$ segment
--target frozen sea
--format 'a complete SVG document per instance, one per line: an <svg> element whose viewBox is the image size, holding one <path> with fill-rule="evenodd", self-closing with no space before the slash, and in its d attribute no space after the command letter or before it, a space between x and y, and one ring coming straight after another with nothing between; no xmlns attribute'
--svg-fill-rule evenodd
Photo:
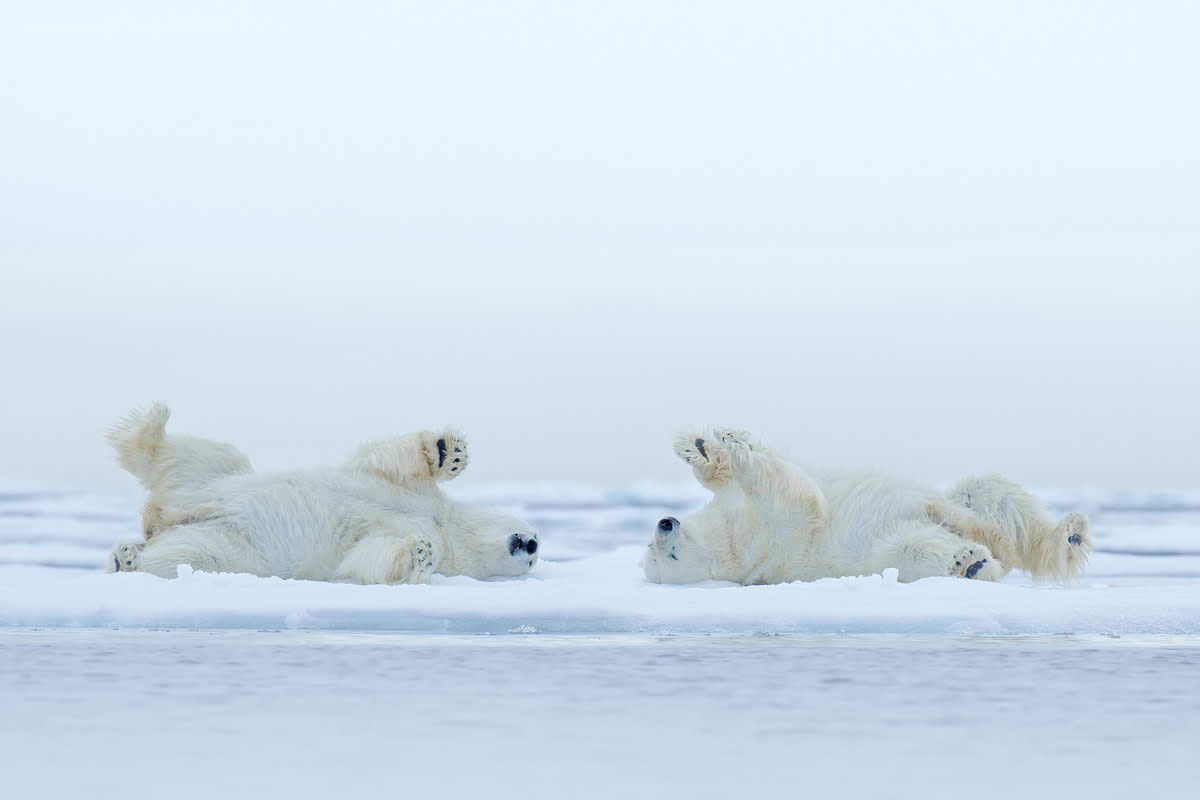
<svg viewBox="0 0 1200 800"><path fill-rule="evenodd" d="M6 797L156 797L377 795L429 791L451 796L542 797L716 797L747 793L922 797L974 796L1195 797L1200 766L1200 493L1039 490L1056 512L1081 509L1090 515L1099 552L1084 579L1072 586L1039 585L1015 573L999 585L938 578L906 585L878 576L769 587L647 585L640 578L638 555L660 515L684 513L704 499L693 486L639 486L619 490L549 485L485 486L455 492L460 499L502 506L533 521L542 534L544 560L525 579L485 582L439 577L432 586L370 587L194 573L171 582L140 574L103 575L103 556L114 542L135 538L139 497L134 491L24 483L0 484L0 696Z"/></svg>

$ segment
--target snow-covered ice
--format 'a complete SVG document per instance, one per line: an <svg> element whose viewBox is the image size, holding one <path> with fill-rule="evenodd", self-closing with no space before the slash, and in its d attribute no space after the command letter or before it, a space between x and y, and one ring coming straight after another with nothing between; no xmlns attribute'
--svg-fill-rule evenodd
<svg viewBox="0 0 1200 800"><path fill-rule="evenodd" d="M902 585L885 575L746 588L718 583L685 587L653 585L643 581L638 560L656 520L666 513L680 514L703 501L703 490L688 486L641 486L616 491L547 485L485 487L457 494L463 500L493 504L531 520L542 532L542 561L524 579L489 581L436 577L432 586L365 586L258 578L246 575L190 573L172 582L141 574L103 575L100 565L113 542L136 539L138 495L17 483L0 489L0 626L158 627L353 630L416 632L497 633L530 628L546 633L705 633L1200 634L1200 496L1186 493L1042 491L1058 514L1076 508L1090 513L1098 552L1084 579L1071 586L1038 585L1016 572L1000 585L943 578Z"/></svg>
<svg viewBox="0 0 1200 800"><path fill-rule="evenodd" d="M719 797L747 793L922 797L1031 795L1188 797L1200 774L1194 755L1200 728L1200 493L1040 491L1057 513L1080 509L1090 514L1099 551L1084 579L1072 586L1037 585L1017 574L998 585L941 578L905 585L883 575L766 587L649 585L642 580L637 560L656 519L684 512L704 500L697 487L643 485L620 490L544 485L466 487L456 497L496 505L534 521L542 533L543 561L524 579L482 582L438 577L432 586L355 586L193 572L175 580L101 572L107 548L137 531L138 493L26 483L0 484L0 696L6 797L329 796L427 792L448 796L545 797Z"/></svg>

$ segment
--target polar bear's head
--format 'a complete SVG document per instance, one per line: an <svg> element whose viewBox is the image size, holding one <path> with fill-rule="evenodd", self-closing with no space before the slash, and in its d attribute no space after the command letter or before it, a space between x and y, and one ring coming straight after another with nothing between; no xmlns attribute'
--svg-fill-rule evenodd
<svg viewBox="0 0 1200 800"><path fill-rule="evenodd" d="M720 515L706 509L685 518L682 522L674 517L666 517L660 520L642 561L643 570L647 580L657 583L682 584L714 579L729 579L729 543L722 535L724 528Z"/></svg>
<svg viewBox="0 0 1200 800"><path fill-rule="evenodd" d="M496 510L474 506L458 506L450 516L446 532L449 559L443 558L441 573L447 575L463 575L479 579L494 577L510 577L523 575L531 570L539 558L539 538L536 530L520 519Z"/></svg>

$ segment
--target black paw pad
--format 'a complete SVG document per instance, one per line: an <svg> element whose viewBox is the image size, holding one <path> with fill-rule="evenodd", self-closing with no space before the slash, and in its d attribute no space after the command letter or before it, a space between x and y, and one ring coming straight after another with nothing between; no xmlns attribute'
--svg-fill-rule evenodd
<svg viewBox="0 0 1200 800"><path fill-rule="evenodd" d="M709 460L704 445L704 439L698 438L694 440L694 444L701 456L705 458L706 461Z"/></svg>
<svg viewBox="0 0 1200 800"><path fill-rule="evenodd" d="M437 440L438 458L438 468L441 468L444 464L447 451L446 439L442 438Z"/></svg>
<svg viewBox="0 0 1200 800"><path fill-rule="evenodd" d="M1068 543L1072 545L1077 546L1081 544L1082 538L1080 534L1076 533L1068 536Z"/></svg>
<svg viewBox="0 0 1200 800"><path fill-rule="evenodd" d="M974 577L983 567L988 562L986 558L975 562L968 566L965 573L965 577L969 579Z"/></svg>

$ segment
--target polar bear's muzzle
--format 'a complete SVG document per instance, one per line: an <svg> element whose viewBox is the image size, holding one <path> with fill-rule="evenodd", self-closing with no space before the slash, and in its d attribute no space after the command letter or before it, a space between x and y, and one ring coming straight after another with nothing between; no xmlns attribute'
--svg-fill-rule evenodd
<svg viewBox="0 0 1200 800"><path fill-rule="evenodd" d="M508 539L507 546L509 554L514 556L520 553L525 553L532 555L536 553L538 549L538 543L535 536L526 537L519 534L514 534Z"/></svg>
<svg viewBox="0 0 1200 800"><path fill-rule="evenodd" d="M661 553L674 561L680 560L676 554L678 539L675 535L681 530L680 522L674 517L664 517L658 524L656 534L656 543Z"/></svg>
<svg viewBox="0 0 1200 800"><path fill-rule="evenodd" d="M648 546L642 561L643 572L650 582L665 584L675 584L697 580L693 576L695 560L691 545L684 532L682 523L675 517L662 517L657 524L654 536Z"/></svg>

